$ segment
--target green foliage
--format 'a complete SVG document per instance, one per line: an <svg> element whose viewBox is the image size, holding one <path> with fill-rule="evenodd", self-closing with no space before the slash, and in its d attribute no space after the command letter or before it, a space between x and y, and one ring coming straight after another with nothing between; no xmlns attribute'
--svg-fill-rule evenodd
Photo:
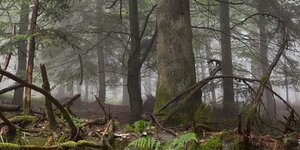
<svg viewBox="0 0 300 150"><path fill-rule="evenodd" d="M85 123L85 119L81 118L79 118L73 117L72 119L74 123L76 126L80 126L84 124Z"/></svg>
<svg viewBox="0 0 300 150"><path fill-rule="evenodd" d="M222 142L220 138L217 136L213 136L211 137L205 142L200 145L200 149L203 150L221 150L223 146L222 147Z"/></svg>
<svg viewBox="0 0 300 150"><path fill-rule="evenodd" d="M151 122L142 120L136 122L132 125L134 126L128 125L125 126L125 130L128 132L141 132L149 130L151 126Z"/></svg>
<svg viewBox="0 0 300 150"><path fill-rule="evenodd" d="M0 149L3 150L19 150L20 148L20 146L16 144L8 143L0 143Z"/></svg>
<svg viewBox="0 0 300 150"><path fill-rule="evenodd" d="M194 133L187 133L185 134L184 134L175 139L168 142L166 144L164 148L165 149L171 150L176 149L184 149L188 144L188 143L192 142L196 142L197 144L198 138L197 140L197 135Z"/></svg>
<svg viewBox="0 0 300 150"><path fill-rule="evenodd" d="M155 140L153 137L143 137L138 139L137 139L133 141L130 143L129 143L128 147L131 148L129 147L133 148L133 147L137 148L141 150L156 150L160 149L160 142Z"/></svg>

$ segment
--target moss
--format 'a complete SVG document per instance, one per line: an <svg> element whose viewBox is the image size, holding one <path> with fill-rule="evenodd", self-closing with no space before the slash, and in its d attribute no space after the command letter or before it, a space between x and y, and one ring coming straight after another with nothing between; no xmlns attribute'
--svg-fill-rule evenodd
<svg viewBox="0 0 300 150"><path fill-rule="evenodd" d="M66 148L71 149L76 149L77 147L77 143L73 141L70 141L60 144L58 149L62 149Z"/></svg>
<svg viewBox="0 0 300 150"><path fill-rule="evenodd" d="M36 121L36 118L33 116L27 115L23 115L21 116L16 116L13 118L11 119L21 120L25 120L23 121L28 122L32 123Z"/></svg>
<svg viewBox="0 0 300 150"><path fill-rule="evenodd" d="M171 97L170 94L166 88L162 87L158 88L157 92L157 96L156 96L157 98L155 104L154 111L156 111L163 105L168 101L169 101Z"/></svg>
<svg viewBox="0 0 300 150"><path fill-rule="evenodd" d="M20 148L20 146L16 144L8 143L0 143L0 150L19 150Z"/></svg>
<svg viewBox="0 0 300 150"><path fill-rule="evenodd" d="M222 142L220 138L217 136L213 136L211 137L205 142L200 145L200 149L203 150L221 150L223 146L222 147Z"/></svg>
<svg viewBox="0 0 300 150"><path fill-rule="evenodd" d="M211 122L213 119L212 111L210 107L209 107L204 104L200 104L200 105L195 115L195 119L196 123L200 123Z"/></svg>

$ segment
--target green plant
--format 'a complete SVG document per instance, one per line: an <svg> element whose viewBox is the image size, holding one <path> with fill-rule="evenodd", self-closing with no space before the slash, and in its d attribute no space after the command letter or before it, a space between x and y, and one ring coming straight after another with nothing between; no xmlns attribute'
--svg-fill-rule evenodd
<svg viewBox="0 0 300 150"><path fill-rule="evenodd" d="M221 150L223 146L222 147L222 142L220 138L221 137L215 136L210 137L206 142L205 142L200 145L200 149L203 150Z"/></svg>
<svg viewBox="0 0 300 150"><path fill-rule="evenodd" d="M184 134L166 143L166 146L165 144L164 149L172 150L176 149L180 150L178 149L185 149L183 148L187 147L188 143L192 142L196 142L197 144L198 138L197 140L197 135L194 133L187 133L185 134Z"/></svg>
<svg viewBox="0 0 300 150"><path fill-rule="evenodd" d="M128 147L131 148L135 147L136 148L140 149L141 150L159 150L161 146L160 147L160 142L155 140L153 137L141 137L143 138L139 138L135 140L130 143L129 143Z"/></svg>
<svg viewBox="0 0 300 150"><path fill-rule="evenodd" d="M125 130L128 132L143 132L149 130L151 126L151 122L142 120L136 122L131 126L132 125L127 125L125 126Z"/></svg>

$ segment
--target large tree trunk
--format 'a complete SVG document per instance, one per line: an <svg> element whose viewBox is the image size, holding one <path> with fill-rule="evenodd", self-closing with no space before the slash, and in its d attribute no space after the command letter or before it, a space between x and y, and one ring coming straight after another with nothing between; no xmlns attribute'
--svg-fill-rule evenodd
<svg viewBox="0 0 300 150"><path fill-rule="evenodd" d="M142 110L141 86L140 78L141 60L140 55L141 57L140 51L141 53L140 46L139 23L138 18L138 1L136 0L129 0L129 12L131 39L131 49L129 54L128 63L128 70L127 85L130 102L131 116L131 122L137 121L141 118Z"/></svg>
<svg viewBox="0 0 300 150"><path fill-rule="evenodd" d="M268 39L266 27L267 22L266 21L264 17L265 16L260 15L258 24L260 40L260 61L261 63L262 79L268 72L269 63L268 58L268 46L267 39ZM268 90L264 90L264 93L262 99L266 107L268 115L272 118L274 118L276 117L275 106L275 101L272 93ZM266 4L262 1L259 1L258 7L258 11L262 13L264 8ZM268 81L267 86L272 89L272 87L270 83L270 81Z"/></svg>
<svg viewBox="0 0 300 150"><path fill-rule="evenodd" d="M189 1L185 0L158 0L157 19L158 36L157 51L157 58L158 78L155 107L156 111L173 97L182 92L196 83L195 63L194 56L192 46L192 35L190 17ZM177 120L178 122L182 122L183 117L185 121L191 121L198 107L201 102L201 98L195 95L186 99L180 99L182 105L176 105L169 114L178 113L172 116L177 117L173 120L171 117L170 123L178 123L171 121Z"/></svg>
<svg viewBox="0 0 300 150"><path fill-rule="evenodd" d="M106 90L105 73L105 58L103 46L99 46L97 51L98 65L98 69L99 73L98 78L99 87L98 98L99 96L100 101L104 103L106 98ZM99 0L98 2L97 0L97 15L100 16L103 14L103 1ZM100 33L97 38L98 40L99 41L103 39L103 37ZM102 20L101 19L100 17L96 17L100 20L99 25L100 25Z"/></svg>
<svg viewBox="0 0 300 150"><path fill-rule="evenodd" d="M122 97L123 103L122 101L123 105L129 105L130 101L129 103L129 97L127 85L127 74L123 74L125 75L122 75L122 83L123 81L122 90Z"/></svg>
<svg viewBox="0 0 300 150"><path fill-rule="evenodd" d="M32 14L30 30L31 37L30 37L28 54L27 73L27 82L31 84L32 82L33 74L34 62L34 58L36 46L35 36L37 21L39 5L39 0L36 0L34 6L34 8ZM26 114L30 114L31 104L31 89L26 87L25 90L25 96L24 100L23 113Z"/></svg>
<svg viewBox="0 0 300 150"><path fill-rule="evenodd" d="M18 59L17 76L21 77L23 79L27 78L26 77L26 57L27 51L26 53L27 47L27 39L23 39L19 41L18 46L18 52L17 50L18 55ZM20 34L27 34L28 30L29 20L29 5L27 2L23 2L21 6L20 21L19 35ZM14 91L14 94L12 103L18 105L22 106L23 104L23 97L24 89L23 87Z"/></svg>
<svg viewBox="0 0 300 150"><path fill-rule="evenodd" d="M224 0L220 2L220 28L222 32L221 35L221 41L222 61L221 65L222 69L222 74L225 75L233 75L232 54L231 49L230 28L229 7L229 2L228 0ZM223 107L224 113L229 114L229 115L234 113L234 98L233 79L231 78L224 78L223 81Z"/></svg>

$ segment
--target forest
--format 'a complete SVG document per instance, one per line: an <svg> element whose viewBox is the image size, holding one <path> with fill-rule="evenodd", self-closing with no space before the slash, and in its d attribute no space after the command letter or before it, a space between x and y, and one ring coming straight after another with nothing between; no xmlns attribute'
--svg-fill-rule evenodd
<svg viewBox="0 0 300 150"><path fill-rule="evenodd" d="M300 150L300 102L298 98L300 94L300 58L300 0L295 0L0 0L0 150L66 150L70 149L87 150L93 149L130 150Z"/></svg>

